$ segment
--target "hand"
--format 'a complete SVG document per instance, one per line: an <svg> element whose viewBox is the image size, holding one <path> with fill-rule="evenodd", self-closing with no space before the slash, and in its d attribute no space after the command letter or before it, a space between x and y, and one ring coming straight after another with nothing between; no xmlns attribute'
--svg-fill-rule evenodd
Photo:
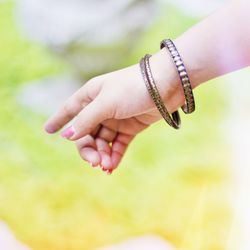
<svg viewBox="0 0 250 250"><path fill-rule="evenodd" d="M161 118L147 90L140 73L139 64L125 69L94 78L88 82L70 98L58 112L50 118L45 127L46 131L50 133L56 132L72 119L76 118L72 126L62 133L63 136L76 142L81 157L95 166L100 165L111 172L120 162L128 146L136 135ZM202 83L236 70L246 67L250 65L250 59L248 55L250 50L250 33L246 24L248 20L249 1L245 0L239 1L234 0L190 29L174 41L177 46L185 63L193 88ZM171 59L164 49L151 58L151 68L160 93L170 114L184 103L184 97L178 75ZM238 17L232 19L232 15Z"/></svg>
<svg viewBox="0 0 250 250"><path fill-rule="evenodd" d="M74 118L73 125L63 131L61 135L70 140L75 141L80 154L83 159L89 162L93 166L100 166L110 174L118 166L128 147L137 134L144 130L152 124L162 118L149 94L141 75L139 64L117 71L93 78L89 81L66 101L62 108L46 122L45 128L48 133L55 133ZM174 101L177 91L175 84L172 87L167 80L165 68L168 61L166 54L164 56L162 51L151 58L151 65L159 90L162 95L163 99L168 98L169 111L174 111L179 102ZM168 72L172 71L168 69Z"/></svg>

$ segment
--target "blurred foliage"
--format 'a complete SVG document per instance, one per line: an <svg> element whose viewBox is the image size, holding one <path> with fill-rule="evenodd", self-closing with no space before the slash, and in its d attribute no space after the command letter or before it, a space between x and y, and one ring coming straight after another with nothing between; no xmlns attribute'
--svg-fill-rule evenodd
<svg viewBox="0 0 250 250"><path fill-rule="evenodd" d="M225 249L231 222L231 213L228 200L228 187L227 146L218 125L224 120L222 114L225 107L225 101L218 87L218 81L207 84L196 90L198 108L196 113L190 117L183 119L183 128L179 131L173 131L162 121L139 135L130 147L119 169L111 176L107 176L99 170L93 170L79 158L73 145L57 136L47 136L41 128L45 118L19 106L15 99L16 92L23 82L59 73L68 69L64 64L39 45L30 44L17 30L13 15L13 4L1 4L0 5L0 96L1 100L0 115L0 219L7 222L20 240L37 250L78 249L90 250L106 244L114 243L132 236L147 234L158 234L173 243L179 250L220 250ZM156 24L141 39L136 50L128 60L128 65L137 62L146 51L153 52L158 49L158 42L169 34L172 38L185 30L196 21L185 16L169 5L167 14L160 17Z"/></svg>

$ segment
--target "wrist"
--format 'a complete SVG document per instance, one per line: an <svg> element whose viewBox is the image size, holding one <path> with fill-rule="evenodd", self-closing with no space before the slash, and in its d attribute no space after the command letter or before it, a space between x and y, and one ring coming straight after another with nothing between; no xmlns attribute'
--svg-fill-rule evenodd
<svg viewBox="0 0 250 250"><path fill-rule="evenodd" d="M162 49L151 57L150 61L151 65L152 72L158 89L163 100L169 112L173 112L177 110L181 106L184 104L185 100L179 76L173 63L172 59L166 50Z"/></svg>

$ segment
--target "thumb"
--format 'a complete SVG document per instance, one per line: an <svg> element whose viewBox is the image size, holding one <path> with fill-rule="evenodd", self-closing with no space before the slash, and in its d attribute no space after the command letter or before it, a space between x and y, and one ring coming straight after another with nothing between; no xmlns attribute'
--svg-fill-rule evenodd
<svg viewBox="0 0 250 250"><path fill-rule="evenodd" d="M79 139L89 134L101 123L105 120L106 120L112 117L111 113L112 115L111 105L109 105L107 100L101 97L101 95L98 95L95 99L86 106L84 108L77 116L72 126L63 131L61 135L66 138L74 141Z"/></svg>

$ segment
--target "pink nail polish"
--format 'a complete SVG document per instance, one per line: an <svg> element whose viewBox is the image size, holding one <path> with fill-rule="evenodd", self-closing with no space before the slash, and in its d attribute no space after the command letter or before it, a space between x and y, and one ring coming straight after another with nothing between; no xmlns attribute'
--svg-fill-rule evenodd
<svg viewBox="0 0 250 250"><path fill-rule="evenodd" d="M75 133L74 127L72 126L69 127L62 132L61 135L63 138L70 139Z"/></svg>

